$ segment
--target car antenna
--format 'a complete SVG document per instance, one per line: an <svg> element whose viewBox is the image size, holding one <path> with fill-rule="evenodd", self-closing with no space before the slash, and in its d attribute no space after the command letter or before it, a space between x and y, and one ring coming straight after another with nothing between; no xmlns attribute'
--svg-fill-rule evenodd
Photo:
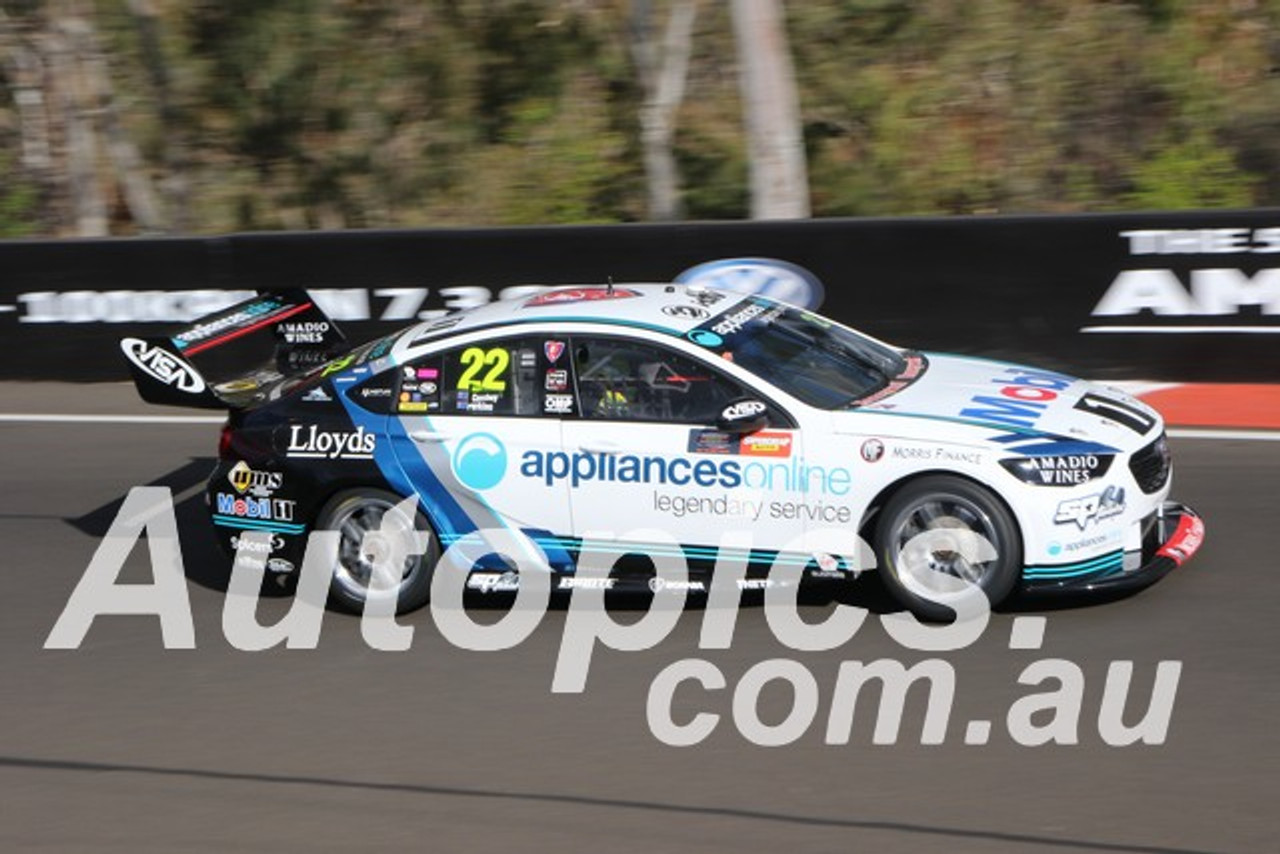
<svg viewBox="0 0 1280 854"><path fill-rule="evenodd" d="M614 291L614 286L612 277L611 275L606 277L607 279L607 294L612 296Z"/></svg>

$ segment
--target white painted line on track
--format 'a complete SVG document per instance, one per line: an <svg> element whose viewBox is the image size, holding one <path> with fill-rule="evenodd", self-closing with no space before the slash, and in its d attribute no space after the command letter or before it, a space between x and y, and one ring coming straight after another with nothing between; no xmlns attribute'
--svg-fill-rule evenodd
<svg viewBox="0 0 1280 854"><path fill-rule="evenodd" d="M223 416L137 415L62 414L48 413L0 413L0 423L88 423L111 424L221 424L227 419Z"/></svg>
<svg viewBox="0 0 1280 854"><path fill-rule="evenodd" d="M1184 439L1231 440L1280 441L1280 431L1215 429L1209 428L1171 428L1167 432L1170 437Z"/></svg>
<svg viewBox="0 0 1280 854"><path fill-rule="evenodd" d="M1119 325L1115 326L1090 326L1079 328L1081 333L1167 334L1218 333L1237 334L1280 334L1280 325L1248 326L1216 325L1186 326L1160 326Z"/></svg>

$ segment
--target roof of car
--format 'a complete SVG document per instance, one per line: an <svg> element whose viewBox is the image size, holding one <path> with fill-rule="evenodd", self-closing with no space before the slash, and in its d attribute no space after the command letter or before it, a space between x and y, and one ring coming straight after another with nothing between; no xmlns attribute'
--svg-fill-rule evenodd
<svg viewBox="0 0 1280 854"><path fill-rule="evenodd" d="M651 329L675 335L682 335L710 318L744 301L749 295L692 285L676 284L627 284L587 285L550 288L533 294L495 302L444 316L413 328L406 338L414 344L475 329L520 322L604 322Z"/></svg>

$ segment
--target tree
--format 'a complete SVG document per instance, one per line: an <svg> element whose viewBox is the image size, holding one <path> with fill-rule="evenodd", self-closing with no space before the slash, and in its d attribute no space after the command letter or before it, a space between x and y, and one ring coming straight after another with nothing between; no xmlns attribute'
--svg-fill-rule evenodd
<svg viewBox="0 0 1280 854"><path fill-rule="evenodd" d="M1280 78L1275 74L1280 0L1216 3L985 0L981 3L898 0L730 0L245 0L0 0L0 233L83 234L623 221L652 219L1056 212L1280 204Z"/></svg>
<svg viewBox="0 0 1280 854"><path fill-rule="evenodd" d="M80 0L59 0L31 7L16 21L0 11L0 45L6 50L8 71L18 110L24 177L45 184L54 219L77 236L100 236L110 233L115 199L122 201L122 216L144 231L163 230L163 219L143 156L121 123L106 54L98 34L91 8Z"/></svg>
<svg viewBox="0 0 1280 854"><path fill-rule="evenodd" d="M693 25L697 9L697 0L672 0L663 37L659 43L654 34L652 0L631 0L629 43L635 69L644 96L640 109L640 136L647 183L648 217L655 220L672 220L681 218L682 208L679 192L679 180L673 146L676 113L682 103L691 47Z"/></svg>
<svg viewBox="0 0 1280 854"><path fill-rule="evenodd" d="M739 79L744 112L751 186L751 216L755 219L802 218L810 215L806 161L801 130L795 76L789 54L780 0L732 0L732 11L739 66Z"/></svg>

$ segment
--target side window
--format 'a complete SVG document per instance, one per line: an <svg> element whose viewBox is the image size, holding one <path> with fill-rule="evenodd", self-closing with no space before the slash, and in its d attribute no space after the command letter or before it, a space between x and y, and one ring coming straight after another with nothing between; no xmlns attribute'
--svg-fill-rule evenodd
<svg viewBox="0 0 1280 854"><path fill-rule="evenodd" d="M574 411L566 358L562 358L567 346L566 342L533 337L521 337L478 342L418 360L403 369L398 404L401 413L413 411L451 415L542 416L571 415Z"/></svg>
<svg viewBox="0 0 1280 854"><path fill-rule="evenodd" d="M398 390L396 394L394 411L399 414L414 415L423 415L441 412L442 386L441 357L436 355L416 360L410 364L399 368L400 376Z"/></svg>
<svg viewBox="0 0 1280 854"><path fill-rule="evenodd" d="M532 370L520 370L533 367L523 362L531 358L519 341L479 342L447 353L443 359L447 393L443 404L445 413L477 415L503 415L530 414Z"/></svg>
<svg viewBox="0 0 1280 854"><path fill-rule="evenodd" d="M573 340L573 362L578 384L581 417L588 419L607 419L667 422L712 425L724 406L735 400L753 395L748 389L701 362L648 342L617 338L576 336Z"/></svg>

